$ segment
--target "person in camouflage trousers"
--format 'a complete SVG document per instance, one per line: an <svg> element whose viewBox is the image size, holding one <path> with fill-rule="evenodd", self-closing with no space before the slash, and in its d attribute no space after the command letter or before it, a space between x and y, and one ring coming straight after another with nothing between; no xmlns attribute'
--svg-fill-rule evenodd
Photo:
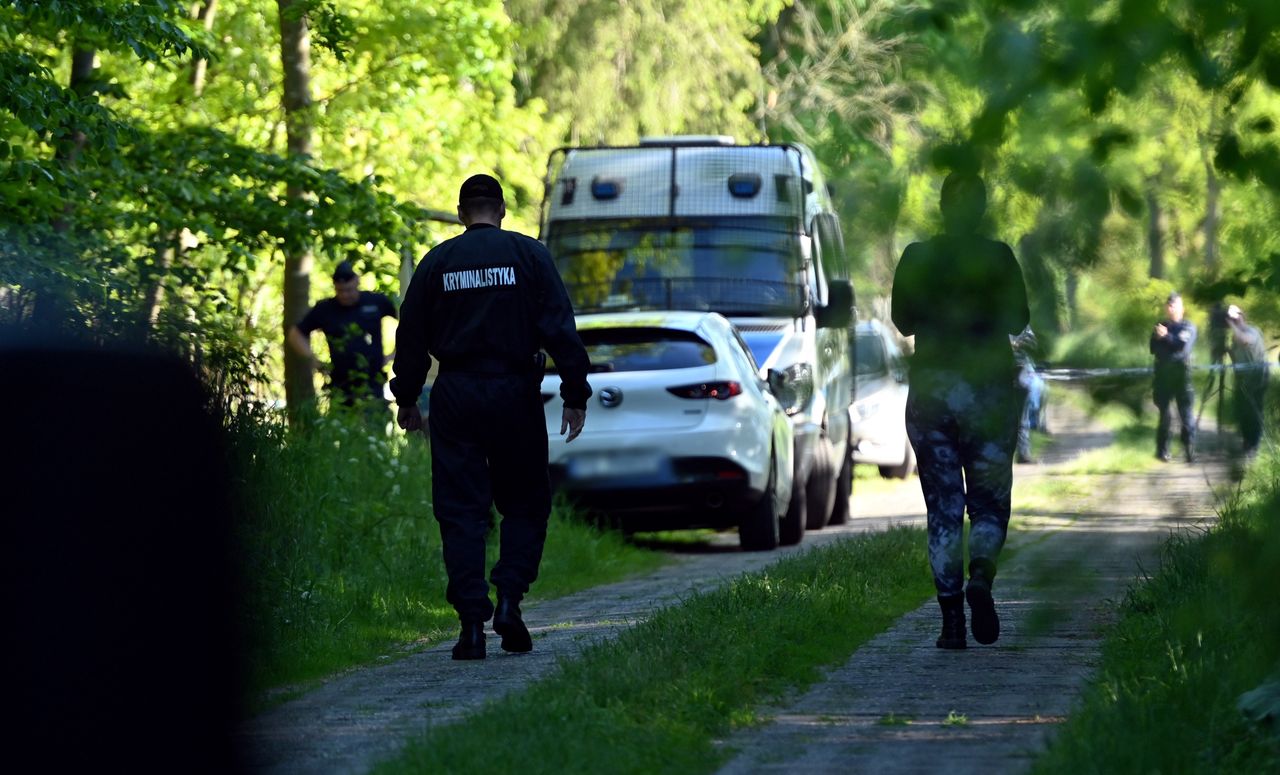
<svg viewBox="0 0 1280 775"><path fill-rule="evenodd" d="M976 175L952 173L943 184L940 202L946 233L908 246L897 267L892 292L892 319L902 335L916 336L906 414L907 433L915 452L928 523L928 552L942 617L942 632L936 643L939 648L964 649L967 645L964 603L968 600L974 639L987 645L999 638L999 621L991 591L1010 516L1013 457L1025 392L1017 384L1017 369L1010 341L1030 323L1022 270L1008 245L977 235L986 207L986 188ZM965 585L963 522L966 509L970 518L968 581Z"/></svg>

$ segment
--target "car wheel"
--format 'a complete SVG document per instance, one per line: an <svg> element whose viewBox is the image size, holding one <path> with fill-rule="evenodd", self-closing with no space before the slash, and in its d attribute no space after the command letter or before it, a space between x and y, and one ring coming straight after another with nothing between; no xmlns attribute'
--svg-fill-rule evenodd
<svg viewBox="0 0 1280 775"><path fill-rule="evenodd" d="M832 509L829 524L834 525L841 525L846 523L850 515L850 500L852 489L852 474L853 470L852 457L852 450L847 448L844 457L844 461L837 478L835 502Z"/></svg>
<svg viewBox="0 0 1280 775"><path fill-rule="evenodd" d="M834 468L827 454L820 454L816 458L807 483L806 489L808 498L806 528L810 530L821 530L828 522L836 496L836 478Z"/></svg>
<svg viewBox="0 0 1280 775"><path fill-rule="evenodd" d="M904 458L902 464L891 466L880 466L880 473L882 477L889 478L906 479L915 470L916 462L914 451L909 441L905 443Z"/></svg>
<svg viewBox="0 0 1280 775"><path fill-rule="evenodd" d="M776 465L771 455L770 472L765 491L757 504L745 514L739 526L740 545L743 550L752 551L766 551L775 549L779 544L779 527L776 482Z"/></svg>
<svg viewBox="0 0 1280 775"><path fill-rule="evenodd" d="M797 478L794 482L790 501L786 512L779 525L779 540L782 545L796 545L801 542L805 533L807 517L807 498L804 480Z"/></svg>

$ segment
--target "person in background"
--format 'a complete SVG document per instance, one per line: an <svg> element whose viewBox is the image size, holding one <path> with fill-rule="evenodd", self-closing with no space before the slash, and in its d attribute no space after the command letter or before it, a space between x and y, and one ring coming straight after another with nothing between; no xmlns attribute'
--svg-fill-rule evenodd
<svg viewBox="0 0 1280 775"><path fill-rule="evenodd" d="M1018 383L1026 395L1018 431L1016 461L1025 464L1032 464L1037 462L1032 453L1030 431L1034 429L1043 430L1044 397L1046 386L1044 378L1039 374L1030 352L1036 348L1037 342L1034 332L1029 326L1019 335L1010 339L1018 366Z"/></svg>
<svg viewBox="0 0 1280 775"><path fill-rule="evenodd" d="M978 175L954 172L941 185L941 208L945 233L907 246L896 269L892 290L892 320L903 335L916 335L906 414L907 433L916 454L920 481L927 509L928 552L942 618L942 632L935 645L946 650L967 647L964 602L969 603L974 638L983 645L996 642L1001 628L992 595L992 586L1010 520L1013 455L1024 402L1010 341L1030 324L1023 273L1009 246L978 234L986 208L986 189ZM965 586L963 521L966 509L970 520L968 582Z"/></svg>
<svg viewBox="0 0 1280 775"><path fill-rule="evenodd" d="M1196 425L1194 415L1195 397L1191 379L1192 350L1197 334L1196 326L1185 318L1184 304L1180 293L1172 292L1167 298L1165 306L1166 318L1155 325L1149 343L1149 350L1154 355L1153 397L1159 413L1156 435L1156 455L1161 461L1168 462L1171 458L1169 448L1171 425L1170 403L1176 403L1180 421L1180 433L1186 461L1195 462L1195 445Z"/></svg>
<svg viewBox="0 0 1280 775"><path fill-rule="evenodd" d="M333 271L334 297L318 302L288 334L289 344L296 353L312 362L318 370L327 371L331 399L342 406L351 407L360 401L383 402L383 387L386 381L381 322L384 317L397 318L396 310L389 298L380 293L359 290L359 279L350 262L342 261ZM323 332L328 344L331 363L327 370L310 347L310 334L318 329Z"/></svg>
<svg viewBox="0 0 1280 775"><path fill-rule="evenodd" d="M1265 342L1259 329L1247 323L1245 314L1237 305L1230 305L1227 310L1226 317L1231 330L1230 352L1232 363L1234 395L1233 401L1242 439L1242 451L1247 458L1257 454L1263 431L1265 401L1269 371Z"/></svg>

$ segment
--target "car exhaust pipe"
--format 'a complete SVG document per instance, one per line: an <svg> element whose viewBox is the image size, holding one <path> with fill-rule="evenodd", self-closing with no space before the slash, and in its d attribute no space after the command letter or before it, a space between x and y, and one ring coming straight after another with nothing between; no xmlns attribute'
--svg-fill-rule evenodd
<svg viewBox="0 0 1280 775"><path fill-rule="evenodd" d="M723 495L717 492L712 492L706 498L706 507L713 509L720 509L724 504L724 499Z"/></svg>

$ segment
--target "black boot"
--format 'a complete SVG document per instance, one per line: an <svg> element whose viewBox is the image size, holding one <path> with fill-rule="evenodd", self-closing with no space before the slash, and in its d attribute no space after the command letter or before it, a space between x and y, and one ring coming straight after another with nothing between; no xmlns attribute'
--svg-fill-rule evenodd
<svg viewBox="0 0 1280 775"><path fill-rule="evenodd" d="M522 619L518 598L505 596L500 594L493 620L494 631L502 637L501 648L507 652L524 653L532 650L532 642L530 634Z"/></svg>
<svg viewBox="0 0 1280 775"><path fill-rule="evenodd" d="M944 649L963 649L967 648L965 615L964 610L964 598L959 594L946 596L939 595L937 599L942 613L942 631L936 642L936 647Z"/></svg>
<svg viewBox="0 0 1280 775"><path fill-rule="evenodd" d="M974 560L970 565L970 578L965 593L970 609L972 632L975 638L980 644L989 645L997 641L1000 633L1000 622L995 609L991 588L995 573L995 565L988 560Z"/></svg>
<svg viewBox="0 0 1280 775"><path fill-rule="evenodd" d="M486 639L483 621L463 621L459 639L452 649L452 659L457 660L475 660L486 659Z"/></svg>

